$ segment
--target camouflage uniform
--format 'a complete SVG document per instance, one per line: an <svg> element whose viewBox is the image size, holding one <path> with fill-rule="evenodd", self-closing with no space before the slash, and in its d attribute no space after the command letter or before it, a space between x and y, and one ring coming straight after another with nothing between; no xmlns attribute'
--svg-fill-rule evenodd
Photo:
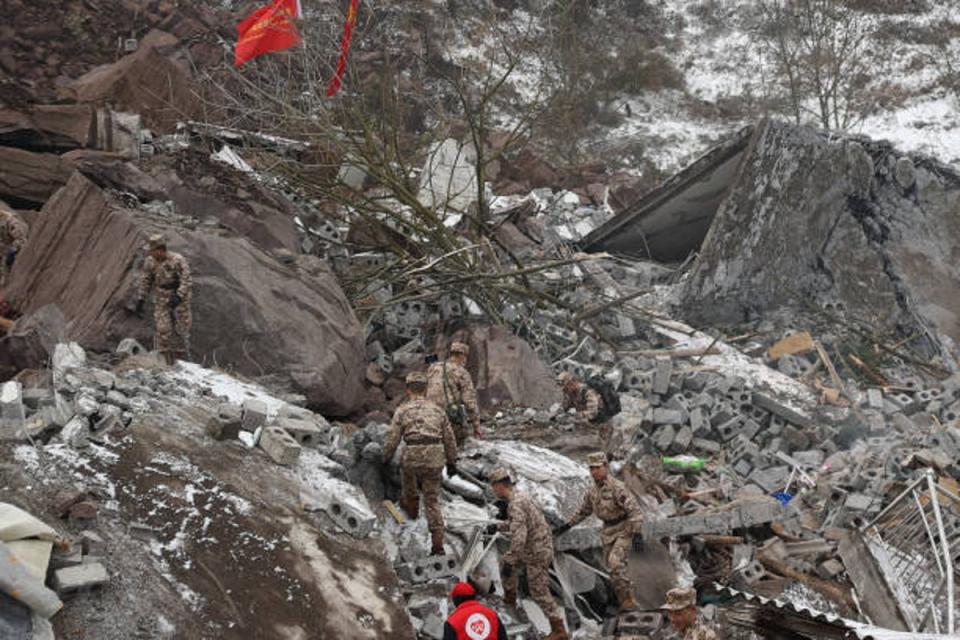
<svg viewBox="0 0 960 640"><path fill-rule="evenodd" d="M456 410L461 405L465 408L470 423L475 429L479 428L479 411L476 391L471 376L464 366L450 360L445 362L435 363L430 366L427 372L427 398L439 406L448 408L448 415ZM468 426L465 422L453 425L458 444L462 445L469 435ZM443 382L446 377L446 386Z"/></svg>
<svg viewBox="0 0 960 640"><path fill-rule="evenodd" d="M9 270L7 263L8 257L11 253L15 254L21 251L26 242L28 229L26 223L15 213L8 210L0 209L0 286L5 286Z"/></svg>
<svg viewBox="0 0 960 640"><path fill-rule="evenodd" d="M602 401L600 394L585 384L581 383L580 388L576 393L572 394L564 390L564 410L568 410L572 408L576 409L579 417L587 421L594 421L599 414Z"/></svg>
<svg viewBox="0 0 960 640"><path fill-rule="evenodd" d="M550 592L548 572L553 560L553 540L552 533L541 510L531 497L519 491L514 491L508 506L508 520L500 526L510 532L511 544L509 552L503 556L502 562L513 566L514 570L509 578L503 578L504 590L516 592L518 580L517 570L522 564L526 569L528 586L532 597L550 619L560 618L560 612Z"/></svg>
<svg viewBox="0 0 960 640"><path fill-rule="evenodd" d="M608 476L602 485L594 484L587 493L581 507L568 524L575 525L592 514L596 515L604 524L600 535L607 567L611 577L611 583L618 595L632 592L630 581L627 575L627 562L631 549L633 535L641 533L643 517L637 500L622 482L612 477Z"/></svg>
<svg viewBox="0 0 960 640"><path fill-rule="evenodd" d="M405 444L401 463L402 473L401 506L410 513L416 513L419 500L418 487L423 490L426 518L430 532L443 532L444 525L439 500L439 496L442 479L442 470L445 464L454 464L457 456L457 447L453 432L443 410L423 397L415 397L399 406L393 416L391 427L384 444L384 461L389 464L402 440Z"/></svg>
<svg viewBox="0 0 960 640"><path fill-rule="evenodd" d="M684 635L682 640L719 640L719 636L714 629L698 617L696 624L688 629Z"/></svg>
<svg viewBox="0 0 960 640"><path fill-rule="evenodd" d="M155 335L154 340L154 350L170 355L179 353L185 355L189 352L189 342L192 323L191 306L192 281L188 263L182 255L168 251L164 260L160 261L148 256L144 262L137 298L144 301L155 284L154 307ZM178 306L171 308L170 301L175 292L182 299Z"/></svg>
<svg viewBox="0 0 960 640"><path fill-rule="evenodd" d="M673 611L683 611L695 608L697 604L697 591L691 587L678 587L668 591L665 598L666 602L660 609L668 612ZM720 640L717 632L698 615L695 623L685 631L682 640Z"/></svg>

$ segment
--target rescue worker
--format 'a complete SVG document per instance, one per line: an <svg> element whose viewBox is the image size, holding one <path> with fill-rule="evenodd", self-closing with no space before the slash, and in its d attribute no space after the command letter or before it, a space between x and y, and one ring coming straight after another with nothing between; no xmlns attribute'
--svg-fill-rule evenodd
<svg viewBox="0 0 960 640"><path fill-rule="evenodd" d="M568 640L562 613L550 592L548 571L553 559L553 543L551 531L540 508L530 496L515 489L512 477L506 469L498 468L493 471L489 479L494 493L498 498L507 502L507 519L504 523L490 525L486 532L505 531L510 533L510 551L502 557L501 574L504 591L504 602L511 607L517 604L518 573L521 566L525 567L528 585L532 597L548 618L551 630L546 640Z"/></svg>
<svg viewBox="0 0 960 640"><path fill-rule="evenodd" d="M581 507L569 521L553 531L554 535L562 534L592 514L596 515L603 524L601 536L605 561L621 610L636 610L631 583L627 575L627 562L631 548L639 552L644 547L641 532L643 516L638 502L629 489L620 481L610 476L606 453L596 452L588 455L587 460L594 483L586 495Z"/></svg>
<svg viewBox="0 0 960 640"><path fill-rule="evenodd" d="M671 624L682 636L682 640L720 640L717 632L704 622L699 614L696 601L697 595L694 588L684 587L671 589L666 595L666 603L660 608L666 612Z"/></svg>
<svg viewBox="0 0 960 640"><path fill-rule="evenodd" d="M563 406L564 412L574 408L578 420L585 425L595 424L598 428L601 445L605 447L611 431L609 421L605 419L603 400L600 394L588 385L580 381L569 372L561 372L557 377L557 381L561 388L563 395Z"/></svg>
<svg viewBox="0 0 960 640"><path fill-rule="evenodd" d="M459 582L452 589L450 596L456 608L444 623L443 640L508 640L506 629L496 612L476 601L476 592L473 586L466 582Z"/></svg>
<svg viewBox="0 0 960 640"><path fill-rule="evenodd" d="M18 254L26 244L28 232L27 224L13 211L0 206L0 286L6 286L9 272Z"/></svg>
<svg viewBox="0 0 960 640"><path fill-rule="evenodd" d="M472 426L474 437L480 438L480 417L476 391L470 375L465 366L469 355L469 346L461 342L453 342L449 350L450 354L447 360L433 363L428 369L427 376L428 383L427 398L446 410L458 443L460 447L468 437L468 428Z"/></svg>
<svg viewBox="0 0 960 640"><path fill-rule="evenodd" d="M173 364L177 358L186 358L189 352L189 342L192 323L191 304L192 281L188 263L182 255L168 250L164 235L152 235L148 241L149 256L144 260L136 305L136 314L142 317L145 303L151 289L155 289L153 300L155 329L154 350L160 352L169 364Z"/></svg>
<svg viewBox="0 0 960 640"><path fill-rule="evenodd" d="M406 400L394 412L390 430L384 444L384 463L389 465L401 441L405 444L401 462L401 492L400 505L413 520L419 516L419 492L423 492L425 512L432 543L432 555L443 555L444 525L439 499L444 463L450 476L456 475L457 446L451 427L442 409L425 398L426 376L419 371L406 375Z"/></svg>

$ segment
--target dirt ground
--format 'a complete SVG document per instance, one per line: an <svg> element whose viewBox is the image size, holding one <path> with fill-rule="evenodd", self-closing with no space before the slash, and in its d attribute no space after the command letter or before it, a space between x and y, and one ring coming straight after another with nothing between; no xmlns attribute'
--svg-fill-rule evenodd
<svg viewBox="0 0 960 640"><path fill-rule="evenodd" d="M317 638L414 638L394 572L385 564L380 543L375 537L360 542L334 530L323 515L303 515L298 506L297 481L289 471L272 463L260 449L250 451L238 442L214 442L195 425L203 424L200 410L180 408L161 421L153 417L141 419L105 443L77 451L58 445L39 450L26 445L0 444L0 485L4 497L49 523L68 536L90 527L106 538L110 583L100 590L75 596L53 620L57 638L106 640L134 638L312 639ZM57 493L78 488L92 492L98 498L98 521L91 526L59 520L55 511ZM155 540L144 541L126 534L129 523L142 523L156 529Z"/></svg>

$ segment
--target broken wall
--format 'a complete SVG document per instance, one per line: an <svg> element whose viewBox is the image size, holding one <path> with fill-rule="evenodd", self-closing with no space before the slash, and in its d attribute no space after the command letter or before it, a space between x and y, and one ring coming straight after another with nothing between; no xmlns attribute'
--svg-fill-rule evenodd
<svg viewBox="0 0 960 640"><path fill-rule="evenodd" d="M364 334L333 274L319 259L304 255L288 266L261 251L246 239L211 229L185 229L119 206L88 179L77 173L47 202L31 234L31 241L15 262L6 294L13 307L24 313L55 302L68 320L68 337L95 351L112 350L122 338L132 336L150 345L153 319L138 319L125 308L133 301L147 234L165 232L172 250L182 253L190 263L194 280L192 358L251 375L278 374L285 378L317 408L332 415L344 415L360 407L363 391L361 377L365 361Z"/></svg>
<svg viewBox="0 0 960 640"><path fill-rule="evenodd" d="M834 308L884 329L929 330L948 346L960 339L960 175L931 159L898 154L891 144L860 138L832 136L812 129L765 121L758 127L726 199L722 202L685 287L683 301L688 318L695 322L736 322L786 304L810 304L822 308Z"/></svg>

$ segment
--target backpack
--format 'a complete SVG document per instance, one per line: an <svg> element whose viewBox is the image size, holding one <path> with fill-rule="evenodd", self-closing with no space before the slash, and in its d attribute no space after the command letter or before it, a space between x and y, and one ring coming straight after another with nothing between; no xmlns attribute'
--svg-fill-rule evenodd
<svg viewBox="0 0 960 640"><path fill-rule="evenodd" d="M622 409L619 394L611 383L602 376L597 375L588 378L586 382L587 386L595 391L601 396L602 406L594 422L602 422L608 420L621 412Z"/></svg>

